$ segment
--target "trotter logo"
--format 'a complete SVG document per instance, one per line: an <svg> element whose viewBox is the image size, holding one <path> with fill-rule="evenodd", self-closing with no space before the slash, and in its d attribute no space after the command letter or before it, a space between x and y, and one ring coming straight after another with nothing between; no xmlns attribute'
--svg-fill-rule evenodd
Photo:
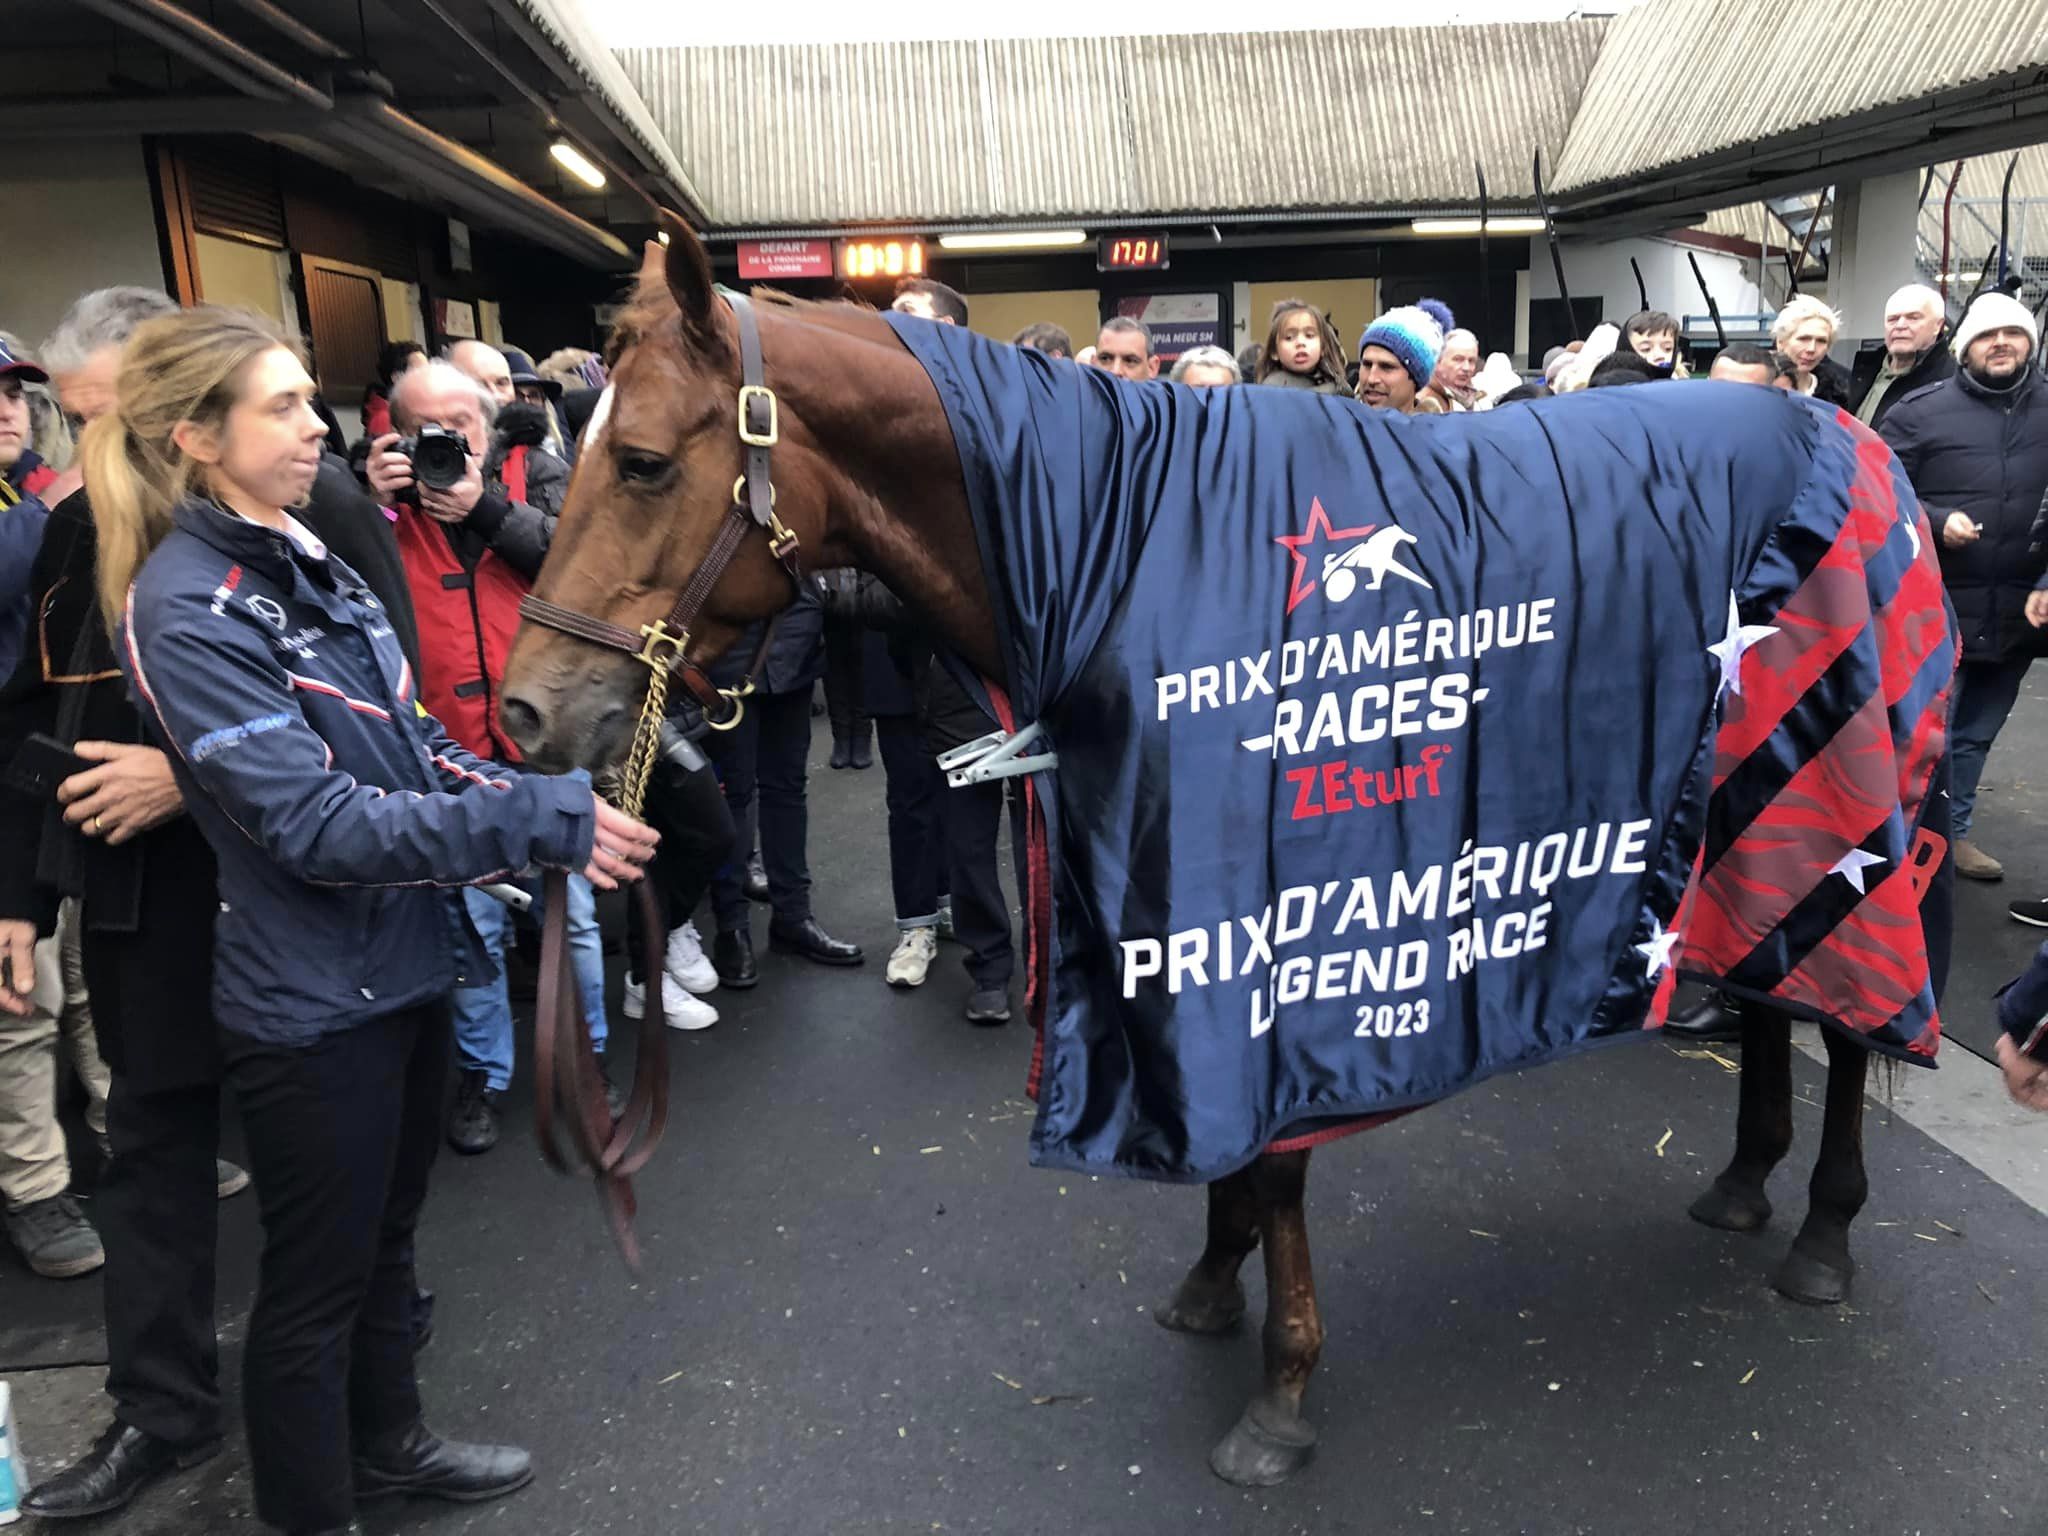
<svg viewBox="0 0 2048 1536"><path fill-rule="evenodd" d="M1413 535L1393 524L1334 529L1318 497L1312 501L1307 524L1302 533L1278 536L1274 541L1288 550L1293 566L1286 611L1290 614L1317 589L1317 581L1308 575L1310 557L1305 548L1318 542L1325 546L1350 545L1345 548L1326 547L1320 552L1319 569L1322 584L1332 602L1343 603L1357 590L1359 572L1367 573L1366 590L1379 591L1386 577L1393 574L1427 588L1432 584L1398 558L1401 546L1417 542Z"/></svg>

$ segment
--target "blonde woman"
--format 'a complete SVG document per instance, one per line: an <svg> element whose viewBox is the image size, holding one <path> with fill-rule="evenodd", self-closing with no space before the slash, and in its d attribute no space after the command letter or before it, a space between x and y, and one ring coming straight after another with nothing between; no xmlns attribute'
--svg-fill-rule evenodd
<svg viewBox="0 0 2048 1536"><path fill-rule="evenodd" d="M655 835L596 799L585 776L525 775L464 753L416 703L413 677L381 604L291 513L312 488L324 434L303 360L263 319L204 306L143 324L124 351L115 409L89 426L81 450L98 538L100 600L150 730L168 755L183 803L220 865L213 999L228 1079L244 1124L266 1239L243 1365L256 1513L291 1536L347 1532L357 1499L404 1493L471 1501L514 1491L532 1477L525 1451L440 1441L424 1427L413 1369L411 1248L436 1146L450 1050L447 994L487 965L457 888L535 866L577 870L605 889L639 877Z"/></svg>
<svg viewBox="0 0 2048 1536"><path fill-rule="evenodd" d="M1773 322L1773 345L1779 356L1790 362L1795 370L1791 387L1796 391L1833 404L1848 405L1849 371L1827 355L1834 343L1842 323L1840 314L1823 302L1806 295L1793 297L1778 313Z"/></svg>

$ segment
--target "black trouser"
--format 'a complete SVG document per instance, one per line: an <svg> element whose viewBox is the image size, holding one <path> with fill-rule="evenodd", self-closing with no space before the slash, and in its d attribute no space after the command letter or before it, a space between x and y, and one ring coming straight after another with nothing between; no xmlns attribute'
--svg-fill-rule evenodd
<svg viewBox="0 0 2048 1536"><path fill-rule="evenodd" d="M106 1253L103 1299L109 1361L107 1388L120 1423L182 1446L221 1435L215 1310L220 1086L211 1084L138 1094L130 1078L117 1072L108 1099L108 1134L114 1155L99 1182L94 1214Z"/></svg>
<svg viewBox="0 0 2048 1536"><path fill-rule="evenodd" d="M747 699L743 722L730 732L715 733L705 744L721 775L736 833L728 859L713 879L712 896L718 931L747 931L751 921L743 884L745 865L753 849L757 830L775 918L796 925L811 919L811 884L806 855L807 823L806 781L811 732L810 688L785 693L760 695Z"/></svg>
<svg viewBox="0 0 2048 1536"><path fill-rule="evenodd" d="M950 788L941 780L938 794L955 935L966 949L963 965L977 988L1004 989L1012 977L1013 957L1010 913L998 872L998 843L1005 802L1005 781Z"/></svg>
<svg viewBox="0 0 2048 1536"><path fill-rule="evenodd" d="M227 1074L242 1116L266 1240L244 1356L245 1405L257 1514L291 1534L346 1527L354 1510L351 1451L403 1430L421 1418L413 1358L414 1233L437 1148L452 1045L448 1007L439 1000L332 1033L309 1046L282 1048L226 1033Z"/></svg>
<svg viewBox="0 0 2048 1536"><path fill-rule="evenodd" d="M941 897L946 896L949 876L941 800L948 793L943 776L923 742L916 718L908 715L875 716L877 736L885 773L885 796L895 917L900 926L916 926L936 922Z"/></svg>
<svg viewBox="0 0 2048 1536"><path fill-rule="evenodd" d="M662 838L648 876L663 912L665 933L689 921L720 868L731 855L735 838L734 823L715 769L708 764L692 771L662 770L651 784L644 808L646 821ZM637 898L628 900L628 975L634 981L643 980L639 963L646 942L640 932L640 906Z"/></svg>
<svg viewBox="0 0 2048 1536"><path fill-rule="evenodd" d="M863 684L864 628L859 623L828 619L824 623L825 661L824 686L833 739L865 740L869 718L862 708Z"/></svg>

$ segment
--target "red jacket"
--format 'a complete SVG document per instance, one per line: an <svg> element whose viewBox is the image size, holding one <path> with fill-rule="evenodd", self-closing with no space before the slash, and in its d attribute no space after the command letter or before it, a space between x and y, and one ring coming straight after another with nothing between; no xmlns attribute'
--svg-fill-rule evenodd
<svg viewBox="0 0 2048 1536"><path fill-rule="evenodd" d="M416 507L395 508L395 531L413 600L420 641L419 699L452 739L476 756L515 764L521 758L499 721L499 688L520 621L519 602L532 583L488 547L471 567L464 565L443 525ZM524 500L524 454L513 454L501 470L511 499Z"/></svg>

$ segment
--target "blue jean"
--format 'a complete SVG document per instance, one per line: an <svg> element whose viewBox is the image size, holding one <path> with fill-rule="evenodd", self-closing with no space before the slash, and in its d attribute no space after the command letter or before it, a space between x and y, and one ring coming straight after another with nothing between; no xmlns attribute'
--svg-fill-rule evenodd
<svg viewBox="0 0 2048 1536"><path fill-rule="evenodd" d="M489 983L454 990L451 1000L455 1035L462 1069L485 1071L487 1088L502 1091L510 1085L514 1064L514 1029L503 961L511 919L508 907L473 886L463 891L468 912L500 973ZM594 890L581 875L569 876L567 935L570 959L594 1048L603 1052L607 1040L602 943L596 916ZM539 900L541 891L539 880L519 882Z"/></svg>
<svg viewBox="0 0 2048 1536"><path fill-rule="evenodd" d="M2011 712L2033 657L2026 655L1997 661L1963 661L1956 672L1950 722L1952 836L1956 839L1968 837L1972 825L1975 799L1990 747Z"/></svg>

